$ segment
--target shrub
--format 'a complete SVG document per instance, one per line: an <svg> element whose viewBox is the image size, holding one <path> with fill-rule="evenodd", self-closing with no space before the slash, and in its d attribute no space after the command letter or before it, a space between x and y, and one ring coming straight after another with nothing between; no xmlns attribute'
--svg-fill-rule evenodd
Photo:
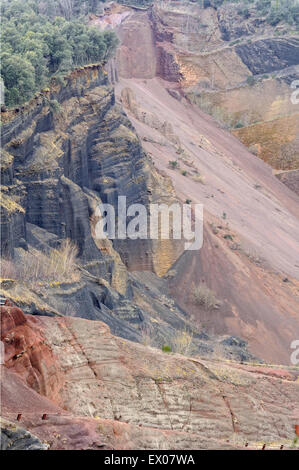
<svg viewBox="0 0 299 470"><path fill-rule="evenodd" d="M224 239L228 239L232 241L233 241L233 236L229 234L225 234L223 237Z"/></svg>
<svg viewBox="0 0 299 470"><path fill-rule="evenodd" d="M215 234L215 235L219 233L219 230L215 224L213 223L210 224L213 234Z"/></svg>
<svg viewBox="0 0 299 470"><path fill-rule="evenodd" d="M174 352L181 354L186 355L190 354L192 347L192 343L193 337L192 333L188 331L186 329L178 332L174 337L172 341L172 347Z"/></svg>
<svg viewBox="0 0 299 470"><path fill-rule="evenodd" d="M198 305L202 306L207 310L211 310L215 309L219 307L220 303L217 299L213 291L206 286L204 285L200 285L198 286L193 288L193 296L194 302Z"/></svg>
<svg viewBox="0 0 299 470"><path fill-rule="evenodd" d="M62 110L61 109L59 102L56 100L50 100L49 102L49 106L50 110L54 113L58 113Z"/></svg>
<svg viewBox="0 0 299 470"><path fill-rule="evenodd" d="M176 160L172 160L174 161L169 161L169 165L172 169L176 169L178 166L178 161Z"/></svg>
<svg viewBox="0 0 299 470"><path fill-rule="evenodd" d="M239 128L243 128L244 126L244 124L240 121L238 121L234 126L234 128L238 129Z"/></svg>
<svg viewBox="0 0 299 470"><path fill-rule="evenodd" d="M248 19L250 17L250 13L248 8L246 7L242 8L239 8L237 12L238 12L239 15L245 17L243 18Z"/></svg>
<svg viewBox="0 0 299 470"><path fill-rule="evenodd" d="M148 325L145 325L141 330L141 341L144 346L152 346L153 341L152 340L152 333Z"/></svg>
<svg viewBox="0 0 299 470"><path fill-rule="evenodd" d="M170 345L165 344L165 345L162 346L162 351L168 353L170 353L172 350Z"/></svg>
<svg viewBox="0 0 299 470"><path fill-rule="evenodd" d="M24 282L33 283L45 281L48 282L57 282L74 281L78 280L80 276L76 266L76 259L78 252L76 245L68 239L63 241L59 248L52 249L48 252L44 252L34 249L24 253L21 263L17 266L11 261L5 260L2 261L2 273L7 277L12 277Z"/></svg>
<svg viewBox="0 0 299 470"><path fill-rule="evenodd" d="M16 277L16 268L14 264L11 260L6 259L2 259L1 262L1 278L6 279L15 279Z"/></svg>
<svg viewBox="0 0 299 470"><path fill-rule="evenodd" d="M249 86L253 86L255 83L255 79L253 75L249 75L246 80L246 81Z"/></svg>
<svg viewBox="0 0 299 470"><path fill-rule="evenodd" d="M197 174L195 175L194 175L192 179L196 182L198 182L202 184L205 184L205 180L204 176L199 175L201 174Z"/></svg>
<svg viewBox="0 0 299 470"><path fill-rule="evenodd" d="M76 266L75 262L78 255L78 249L76 245L70 239L64 240L59 248L51 250L49 254L50 262L51 269L53 274L58 276L60 279L64 280L70 277L72 277Z"/></svg>

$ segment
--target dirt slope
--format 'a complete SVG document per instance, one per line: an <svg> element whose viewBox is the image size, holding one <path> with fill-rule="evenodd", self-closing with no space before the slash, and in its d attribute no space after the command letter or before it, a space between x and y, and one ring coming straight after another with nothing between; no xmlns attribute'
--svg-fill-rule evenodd
<svg viewBox="0 0 299 470"><path fill-rule="evenodd" d="M119 54L119 60L121 64L124 48L130 49L130 59L135 64L142 64L141 68L133 66L128 74L122 74L120 65L120 81L117 87L119 94L124 87L131 88L141 111L156 116L162 122L170 123L178 139L180 150L186 151L186 158L192 166L192 170L198 170L205 179L205 185L200 185L189 178L186 185L186 177L168 168L168 162L178 158L177 146L144 143L144 147L151 153L157 168L171 176L177 193L183 198L189 197L195 202L204 202L206 210L217 217L221 217L224 211L227 215L227 221L241 236L246 235L247 240L260 246L266 259L278 269L298 278L299 274L299 254L296 250L299 240L299 198L274 179L270 168L253 155L229 133L220 129L214 120L184 100L179 101L169 94L166 89L178 88L178 85L155 78L150 80L147 73L142 74L143 59L147 58L149 67L154 71L156 61L160 58L152 53L153 45L147 34L143 36L142 49L136 48L136 40L134 35L123 35L127 28L126 19L120 27L120 36L124 39ZM132 116L134 124L141 137L157 136L151 125L144 125ZM135 12L128 21L135 24L143 24L146 29L151 27L150 19L145 13ZM135 78L127 79L128 75Z"/></svg>
<svg viewBox="0 0 299 470"><path fill-rule="evenodd" d="M299 335L299 299L298 295L299 263L299 197L276 179L270 167L250 152L230 133L221 129L218 123L184 98L181 87L182 83L176 64L180 59L171 44L179 45L183 49L191 45L183 41L188 31L184 28L178 34L179 10L164 14L162 24L153 11L149 13L131 12L129 19L119 23L118 29L122 42L118 57L119 81L116 87L117 94L143 142L143 146L151 156L157 169L163 174L169 176L180 199L204 204L205 234L203 247L200 254L186 254L175 264L170 284L173 294L180 305L211 332L235 334L249 341L251 351L268 361L290 363L290 343ZM205 282L223 303L218 311L207 312L192 303L192 288L200 282ZM154 56L152 36L147 33L143 36L142 48L136 46L135 36L128 33L128 24L135 24L139 32L153 27L157 50ZM126 72L122 72L127 51L130 51L130 60L126 62ZM179 169L172 169L168 162L177 160ZM169 77L169 82L152 76L156 69L156 75ZM148 66L144 67L144 60L149 60ZM173 35L167 36L167 31L172 31ZM203 35L199 41L206 41ZM216 20L206 18L207 22Z"/></svg>
<svg viewBox="0 0 299 470"><path fill-rule="evenodd" d="M204 216L207 228L201 255L189 254L193 262L185 265L173 282L173 293L183 308L201 319L201 323L217 333L232 333L247 339L253 352L268 361L289 363L290 344L299 330L298 305L299 253L299 201L298 197L275 178L267 165L249 152L239 141L218 127L217 123L184 100L178 101L166 89L170 85L157 78L151 80L121 79L117 87L120 96L122 89L132 89L139 113L127 107L128 114L142 139L144 147L150 154L157 168L172 179L176 192L183 202L188 199L195 203L204 203ZM190 304L192 286L204 280L225 304L217 313L204 313ZM140 115L155 116L171 125L173 134L178 138L179 144L175 144L153 126L154 118L140 120ZM218 241L211 242L213 228L208 225L223 227L218 232ZM181 169L171 169L168 162L178 160ZM286 278L290 279L289 284L282 281ZM180 170L188 171L186 177ZM228 235L232 240L224 240ZM181 285L185 286L182 294ZM196 259L198 266L195 270Z"/></svg>

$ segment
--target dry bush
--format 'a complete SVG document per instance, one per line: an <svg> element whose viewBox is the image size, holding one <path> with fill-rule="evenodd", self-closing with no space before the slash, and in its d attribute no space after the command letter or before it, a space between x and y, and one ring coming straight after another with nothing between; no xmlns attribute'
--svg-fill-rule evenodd
<svg viewBox="0 0 299 470"><path fill-rule="evenodd" d="M261 265L263 262L264 261L257 249L253 248L248 248L250 249L243 250L243 251L250 261L257 265Z"/></svg>
<svg viewBox="0 0 299 470"><path fill-rule="evenodd" d="M10 260L2 258L1 261L1 278L6 279L15 279L16 275L16 269L14 263Z"/></svg>
<svg viewBox="0 0 299 470"><path fill-rule="evenodd" d="M235 119L229 112L224 109L223 109L216 105L212 102L205 96L200 96L199 99L195 99L196 104L205 112L214 118L223 128L228 129L232 128L234 123Z"/></svg>
<svg viewBox="0 0 299 470"><path fill-rule="evenodd" d="M153 346L152 334L151 329L147 326L146 326L141 329L141 344L143 344L145 346Z"/></svg>
<svg viewBox="0 0 299 470"><path fill-rule="evenodd" d="M289 143L282 146L279 153L278 157L276 155L271 158L270 162L274 167L281 170L290 170L297 169L299 164L299 137L293 142Z"/></svg>
<svg viewBox="0 0 299 470"><path fill-rule="evenodd" d="M196 287L194 285L193 290L193 296L194 302L198 305L202 306L207 310L212 310L218 308L220 305L220 303L216 297L213 291L206 286L204 285L200 285Z"/></svg>
<svg viewBox="0 0 299 470"><path fill-rule="evenodd" d="M67 239L62 242L62 243L59 249L52 249L49 255L51 262L52 272L61 278L65 279L69 278L73 276L74 271L76 271L76 259L78 255L78 249L76 245L71 240Z"/></svg>
<svg viewBox="0 0 299 470"><path fill-rule="evenodd" d="M77 246L68 239L63 241L59 248L52 249L48 252L44 252L33 249L31 251L25 252L22 258L22 262L16 267L14 263L11 261L4 260L5 276L11 273L13 278L24 282L28 282L32 283L45 281L50 282L59 282L76 281L81 277L76 267L76 258L78 254Z"/></svg>
<svg viewBox="0 0 299 470"><path fill-rule="evenodd" d="M205 180L204 176L200 175L201 174L197 174L192 177L192 179L196 182L198 182L202 184L205 184Z"/></svg>
<svg viewBox="0 0 299 470"><path fill-rule="evenodd" d="M172 350L177 353L184 355L188 355L191 353L192 349L193 334L187 330L185 329L186 330L179 331L174 337L172 341Z"/></svg>

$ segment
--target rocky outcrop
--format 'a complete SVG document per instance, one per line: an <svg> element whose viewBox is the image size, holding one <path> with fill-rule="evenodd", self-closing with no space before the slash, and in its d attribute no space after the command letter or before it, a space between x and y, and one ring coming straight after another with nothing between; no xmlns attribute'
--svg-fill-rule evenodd
<svg viewBox="0 0 299 470"><path fill-rule="evenodd" d="M296 65L298 65L299 55L299 39L295 38L273 38L269 39L259 40L250 44L238 45L236 46L236 50L241 59L246 65L251 72L254 75L272 72Z"/></svg>
<svg viewBox="0 0 299 470"><path fill-rule="evenodd" d="M34 318L25 316L21 309L14 307L1 307L1 341L4 343L5 349L4 361L7 368L12 368L24 381L31 388L43 395L47 395L50 389L53 397L56 396L57 392L61 385L61 379L55 369L55 361L51 347L47 344L43 335Z"/></svg>
<svg viewBox="0 0 299 470"><path fill-rule="evenodd" d="M170 193L173 200L173 190L155 170L149 158L142 150L141 143L128 119L114 99L114 92L107 82L107 76L100 67L85 67L70 75L63 87L53 82L51 87L18 111L3 112L4 122L2 126L4 149L4 164L2 168L5 183L2 187L1 203L2 217L2 254L22 264L27 252L33 249L47 251L59 246L65 238L72 240L78 248L78 261L81 271L81 280L77 282L67 279L62 282L49 283L41 281L33 286L26 278L5 288L2 294L24 308L25 313L52 315L71 315L107 321L114 334L141 341L143 328L152 314L139 308L132 298L132 287L127 270L150 270L160 275L165 273L178 255L179 251L166 242L147 240L98 240L95 235L97 205L102 202L112 204L118 217L118 195L125 196L127 204L140 203L146 206L152 201L167 200ZM165 122L165 134L170 136L171 130ZM185 317L179 308L173 316ZM54 112L52 106L55 99L58 104ZM159 344L165 334L160 333Z"/></svg>
<svg viewBox="0 0 299 470"><path fill-rule="evenodd" d="M67 183L63 184L63 178L69 176L71 162L67 160L70 158L72 144L70 138L63 132L68 130L69 123L67 119L69 100L77 101L82 94L86 93L98 85L104 85L106 78L98 67L87 67L86 69L73 73L64 86L57 87L54 81L51 90L39 96L18 112L17 117L11 116L12 112L4 113L4 123L1 130L3 143L11 157L8 167L5 172L10 172L11 178L7 187L3 188L4 197L14 202L17 198L23 214L23 230L19 237L14 236L9 239L8 234L4 232L2 236L3 243L10 246L2 246L7 255L13 256L13 248L20 246L20 239L26 238L26 223L34 224L54 234L60 239L71 233L71 238L78 243L81 255L86 257L91 248L90 231L88 227L88 207L87 202L83 203L84 196L77 190L77 200L73 202L75 207L79 209L78 215L71 217L70 208L66 206L65 194ZM91 137L88 132L82 136L82 150L74 150L73 163L77 170L77 174L72 176L75 184L87 184L86 177L87 168L85 160L87 143ZM56 99L60 104L65 109L55 116L51 110L51 102ZM113 95L107 93L106 109L113 104ZM105 105L102 101L103 113L105 113ZM83 244L83 237L86 241L87 249ZM81 109L79 114L82 118L84 114ZM8 212L3 203L2 210ZM65 124L60 127L59 134L59 122Z"/></svg>
<svg viewBox="0 0 299 470"><path fill-rule="evenodd" d="M299 401L298 371L295 367L286 369L204 360L198 357L190 358L175 354L169 354L112 336L106 324L75 318L57 318L35 317L35 323L45 338L52 352L56 373L63 378L58 395L49 387L41 396L33 390L15 373L3 366L2 401L2 413L5 419L15 424L19 413L20 425L53 448L175 449L236 448L260 448L264 443L268 447L278 448L282 445L289 447L294 444L295 428L294 414ZM22 358L16 358L15 371ZM32 320L28 318L28 329L33 326ZM50 365L46 362L44 366L44 373ZM13 388L13 395L8 393Z"/></svg>
<svg viewBox="0 0 299 470"><path fill-rule="evenodd" d="M175 55L173 52L166 49L161 45L157 45L157 60L158 64L157 69L157 75L166 80L170 82L179 82L183 77L182 73L180 72L180 68Z"/></svg>
<svg viewBox="0 0 299 470"><path fill-rule="evenodd" d="M33 435L29 432L22 428L6 421L6 420L1 419L1 440L0 438L1 446L1 450L48 450L49 445L42 443L40 439Z"/></svg>
<svg viewBox="0 0 299 470"><path fill-rule="evenodd" d="M65 87L57 88L55 82L44 101L40 98L21 110L17 117L6 116L2 130L5 147L6 164L3 169L8 185L3 187L2 202L3 219L2 232L3 252L12 258L15 247L25 248L33 226L38 227L58 238L50 243L56 243L65 238L73 240L78 246L80 258L86 262L93 260L103 260L104 255L93 239L89 219L99 202L112 204L118 217L118 196L126 196L127 206L137 202L147 206L151 200L159 198L163 186L144 152L131 124L115 102L113 90L107 85L107 78L101 69L87 68L77 74L72 74ZM114 246L129 269L153 270L160 274L165 273L170 265L158 266L154 259L159 252L159 243L135 240L134 244L115 240ZM56 99L61 109L54 114L50 105ZM171 129L165 124L165 133L171 135Z"/></svg>

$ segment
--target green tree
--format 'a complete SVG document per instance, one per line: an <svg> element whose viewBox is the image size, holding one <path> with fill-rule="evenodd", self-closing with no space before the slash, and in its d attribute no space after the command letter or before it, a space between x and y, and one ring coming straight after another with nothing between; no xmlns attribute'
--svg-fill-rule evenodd
<svg viewBox="0 0 299 470"><path fill-rule="evenodd" d="M3 53L1 63L1 75L3 78L6 89L6 95L5 100L8 106L24 103L26 101L31 98L32 95L36 89L35 76L35 70L32 64L21 56L15 54L11 56Z"/></svg>
<svg viewBox="0 0 299 470"><path fill-rule="evenodd" d="M2 19L1 42L2 74L6 90L6 104L9 106L22 103L30 98L36 90L44 87L53 75L61 77L76 66L91 63L103 63L111 57L117 45L116 35L111 31L104 33L95 28L87 26L83 18L79 21L76 17L87 10L95 11L101 0L7 0L1 4Z"/></svg>

